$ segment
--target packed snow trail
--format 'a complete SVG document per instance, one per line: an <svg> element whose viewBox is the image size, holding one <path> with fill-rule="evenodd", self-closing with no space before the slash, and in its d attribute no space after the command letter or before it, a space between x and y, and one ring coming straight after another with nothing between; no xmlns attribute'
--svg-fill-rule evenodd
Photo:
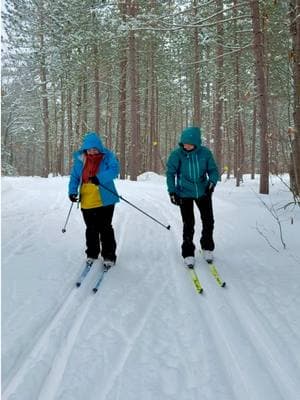
<svg viewBox="0 0 300 400"><path fill-rule="evenodd" d="M3 178L2 293L3 304L2 321L2 399L7 400L176 400L266 400L296 400L299 394L300 366L299 268L300 256L296 238L299 231L299 211L295 210L294 225L288 223L288 213L281 217L288 250L281 250L275 222L246 184L254 186L259 183L250 181L237 190L231 181L219 184L214 194L216 257L216 266L228 287L220 288L210 273L206 263L199 254L200 220L196 209L196 270L204 289L203 295L196 293L180 256L182 229L179 208L170 204L163 177L145 174L139 182L117 181L119 194L172 228L168 231L123 202L117 204L114 223L118 246L118 265L109 271L96 295L91 290L100 272L100 261L94 265L80 288L74 286L84 264L84 224L79 210L73 209L65 235L61 231L69 204L66 194L67 178ZM281 188L275 187L270 201L287 203L288 198ZM271 249L256 229L258 222L278 252Z"/></svg>

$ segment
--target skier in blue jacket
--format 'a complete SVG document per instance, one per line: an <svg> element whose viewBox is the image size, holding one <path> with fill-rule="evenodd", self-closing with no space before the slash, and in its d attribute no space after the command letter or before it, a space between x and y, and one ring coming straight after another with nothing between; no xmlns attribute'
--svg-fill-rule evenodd
<svg viewBox="0 0 300 400"><path fill-rule="evenodd" d="M212 202L212 194L219 178L219 174L217 166L211 151L206 147L201 144L201 130L197 127L188 127L182 132L178 147L172 151L167 162L167 185L171 202L180 207L183 224L183 233L182 254L185 265L192 267L194 264L194 256L195 246L193 242L195 220L193 207L195 203L199 210L202 222L202 231L200 243L204 257L208 262L212 262L213 258L214 243L213 238L214 220Z"/></svg>
<svg viewBox="0 0 300 400"><path fill-rule="evenodd" d="M106 267L110 267L114 265L116 261L116 244L112 222L115 204L119 199L113 180L118 176L119 170L119 164L114 154L103 145L101 140L96 132L88 132L84 138L82 146L78 151L74 153L74 163L70 174L69 189L69 197L72 202L80 201L81 205L81 209L86 227L86 245L87 263L91 263L98 258L100 251Z"/></svg>

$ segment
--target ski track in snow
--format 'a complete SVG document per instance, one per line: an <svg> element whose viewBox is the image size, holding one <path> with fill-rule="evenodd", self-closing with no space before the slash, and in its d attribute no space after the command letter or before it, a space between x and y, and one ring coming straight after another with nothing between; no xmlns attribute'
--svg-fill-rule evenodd
<svg viewBox="0 0 300 400"><path fill-rule="evenodd" d="M182 232L180 210L162 199L162 193L144 185L141 198L128 198L155 218L172 227L169 232L162 227L156 228L155 222L148 220L146 231L140 230L147 218L123 203L121 211L117 209L114 222L117 238L120 269L118 265L106 275L98 294L91 293L92 286L99 275L99 265L94 266L79 289L70 287L69 293L62 298L60 304L50 320L46 321L36 340L14 371L2 394L2 400L82 400L81 391L76 392L76 386L72 387L76 374L76 366L71 363L80 356L80 344L90 343L92 349L97 350L99 375L91 369L99 381L93 381L87 400L166 400L200 400L261 400L296 400L299 390L299 377L300 367L299 350L295 347L299 342L299 333L284 314L271 303L272 293L267 293L266 286L259 286L259 277L250 278L254 264L257 271L265 267L259 256L245 249L238 263L244 267L243 271L235 264L231 270L230 255L220 261L216 257L216 265L227 286L221 289L214 280L205 262L197 252L195 269L204 288L204 294L197 294L180 256ZM44 224L51 224L52 212L59 208L61 194L53 204L49 214L41 214L42 219L34 221L13 239L5 245L5 262L32 244L37 234L41 234ZM99 319L97 325L93 325L93 311L95 307L109 307L111 301L114 308L121 310L119 318ZM118 282L118 276L127 268L128 275L134 271L125 264L129 262L136 265L137 280L129 286L128 282ZM138 259L130 261L129 255L134 256L134 243L130 246L131 235L143 233L142 237L135 237L139 242L138 250L144 258L144 272ZM196 252L199 248L200 225L198 211L195 206L196 225L195 236ZM224 220L221 232L234 232L231 224ZM221 253L226 247L226 240L222 236L217 240ZM164 247L146 245L158 239L164 243ZM25 213L18 216L19 223L27 221ZM139 367L145 369L142 381L139 381ZM111 285L121 285L115 301L116 288ZM150 266L159 262L162 268L156 269ZM133 221L141 224L135 232ZM260 295L264 302L257 301L256 295ZM151 254L147 253L149 248L158 252ZM279 335L276 327L283 324ZM13 246L16 239L20 244ZM266 270L263 277L269 276ZM103 290L106 297L101 297Z"/></svg>
<svg viewBox="0 0 300 400"><path fill-rule="evenodd" d="M269 333L270 329L265 328L266 323L258 318L259 313L254 304L248 305L241 293L230 284L225 288L214 287L210 281L210 291L214 292L215 298L213 308L210 301L206 301L205 307L210 310L209 321L214 321L215 327L212 331L217 346L221 340L223 343L222 349L227 348L228 355L224 358L224 363L231 359L232 363L228 363L236 369L231 375L233 388L236 380L243 382L243 395L238 389L236 395L237 399L243 398L258 399L264 398L265 385L268 385L268 393L272 393L272 400L278 399L291 400L295 400L294 395L299 388L299 377L296 372L289 375L285 375L285 370L295 371L296 362L291 352L287 352L286 344L277 339L278 343L274 343L274 332ZM250 352L248 362L243 359L243 362L247 367L245 372L239 360L239 354L245 354L242 347L246 347L241 343L241 348L237 348L237 343L242 342L239 338L244 338L247 342L248 351ZM201 260L196 269L201 282L202 266L206 267L206 276L212 280L205 261ZM249 377L249 371L255 371L253 383ZM257 383L257 375L261 377L263 385ZM228 294L229 290L234 291L234 296ZM262 394L257 391L261 386L263 389ZM225 303L227 307L226 314L223 311ZM201 315L203 316L203 310L201 307ZM200 297L205 297L204 304L206 299L205 294ZM257 374L257 368L259 368L259 373ZM235 336L237 340L232 340ZM199 212L196 208L195 213ZM177 237L179 243L181 240ZM229 342L227 338L231 338ZM240 379L235 379L239 376Z"/></svg>
<svg viewBox="0 0 300 400"><path fill-rule="evenodd" d="M106 397L115 386L117 379L121 376L122 372L131 353L137 344L138 340L142 333L145 326L148 322L155 308L161 297L164 293L166 288L169 283L167 279L161 279L160 286L155 288L154 296L149 300L146 310L143 310L143 314L138 322L132 331L129 338L124 337L127 343L123 350L119 355L118 363L113 365L113 372L102 389L100 398L105 399ZM144 208L151 204L153 200L150 196L144 195L146 202L146 205L143 201ZM157 218L161 218L162 222L164 220L164 216L160 215L154 217ZM121 398L120 393L116 398ZM129 220L129 213L127 218ZM148 277L147 275L145 281Z"/></svg>
<svg viewBox="0 0 300 400"><path fill-rule="evenodd" d="M36 369L40 368L39 372L34 379L41 381L36 383L42 387L44 378L52 371L50 380L53 385L49 390L49 384L45 390L41 394L50 392L50 397L44 396L39 396L39 399L47 398L51 399L54 394L54 389L62 377L59 373L62 373L69 353L75 342L80 328L95 296L92 292L92 282L94 283L99 274L95 270L97 266L96 264L89 273L83 284L81 289L74 287L70 292L68 296L40 337L23 364L16 373L5 389L2 399L7 400L28 378L32 374L36 374ZM54 352L58 352L57 347L62 353L62 357L56 361ZM57 370L52 367L56 366ZM41 367L40 363L44 364Z"/></svg>
<svg viewBox="0 0 300 400"><path fill-rule="evenodd" d="M279 352L275 344L273 346L273 337L264 329L255 312L250 312L250 309L240 297L235 296L235 303L230 301L230 296L227 292L235 290L231 284L231 288L225 288L222 294L220 287L215 289L210 287L210 292L215 292L215 301L213 305L208 300L205 305L210 311L209 317L216 344L221 342L222 350L226 349L226 356L223 351L224 360L230 365L231 373L232 387L236 387L236 399L242 398L261 399L264 397L264 392L268 387L268 392L272 399L293 399L293 395L297 389L297 378L293 377L286 377L284 373L285 366L291 367L289 360L285 360L284 354ZM238 388L236 382L242 382L242 388ZM258 375L262 381L258 382ZM241 354L244 356L241 363ZM259 392L262 387L262 393ZM220 293L216 293L217 289Z"/></svg>
<svg viewBox="0 0 300 400"><path fill-rule="evenodd" d="M82 303L77 312L77 316L74 321L70 329L66 339L64 339L63 343L52 364L51 369L43 385L39 395L38 400L55 398L55 394L63 377L64 372L66 367L69 355L73 348L79 333L80 329L89 310L91 303L93 300L93 293Z"/></svg>
<svg viewBox="0 0 300 400"><path fill-rule="evenodd" d="M92 293L92 282L95 283L99 275L95 270L99 268L98 261L93 267L84 281L81 288L72 288L69 294L64 302L55 314L38 339L33 348L27 356L25 361L9 383L3 394L3 400L7 400L28 377L29 370L33 372L37 368L40 361L47 360L47 367L44 368L43 375L46 379L44 383L41 377L41 390L38 399L41 400L54 398L56 392L63 375L64 370L73 347L75 343L80 329L89 310L91 303L97 294ZM121 250L124 234L124 228L127 224L125 219L118 242ZM67 327L65 326L66 317L73 313L75 315ZM49 349L55 349L54 342L56 342L59 350L56 350L56 355L49 353ZM89 282L89 288L90 296L84 298L87 294L87 287Z"/></svg>
<svg viewBox="0 0 300 400"><path fill-rule="evenodd" d="M9 383L4 392L2 396L2 400L7 400L27 378L27 374L32 371L37 367L40 360L46 359L51 357L47 353L49 350L51 340L54 340L55 334L57 329L58 331L60 325L65 323L66 316L70 313L71 309L74 305L74 300L76 296L76 292L74 288L68 295L66 300L60 308L56 313L50 323L44 331L33 348L23 364L16 373L13 378Z"/></svg>
<svg viewBox="0 0 300 400"><path fill-rule="evenodd" d="M199 268L199 261L197 255L197 250L199 247L194 239L196 246L196 263L195 270L204 288L204 292L198 295L199 304L197 304L198 314L199 319L197 319L202 325L204 321L209 336L214 339L214 346L218 353L219 361L222 364L227 376L228 380L232 382L231 388L235 388L237 377L240 377L240 382L244 381L243 374L240 373L240 368L230 344L223 333L224 326L219 322L223 315L215 312L215 306L211 307L210 302L207 298L207 292L214 292L216 298L222 294L218 292L229 289L216 287L216 284L212 280L214 279L208 271L205 275L203 270ZM173 229L173 235L176 243L181 243L182 222L177 223L176 230ZM236 398L238 400L241 398L247 398L248 394L244 386L243 390L239 389L235 394L236 389L231 394L231 398ZM203 260L200 265L208 270L208 267ZM196 228L197 226L197 216L198 210L195 209ZM228 372L228 363L234 371ZM224 350L227 350L226 355L224 355ZM183 261L181 261L181 266L183 266ZM203 279L204 275L207 279ZM239 397L242 393L243 397ZM192 287L192 282L189 283Z"/></svg>
<svg viewBox="0 0 300 400"><path fill-rule="evenodd" d="M123 369L130 353L134 347L138 338L142 331L151 313L158 301L161 295L165 289L168 283L163 281L162 282L161 286L158 291L156 291L155 295L151 300L143 316L135 328L134 334L133 334L131 339L127 345L124 349L123 353L120 354L120 357L117 365L114 365L112 375L110 379L104 387L101 396L104 400L109 392L114 386L117 377L119 376Z"/></svg>
<svg viewBox="0 0 300 400"><path fill-rule="evenodd" d="M46 210L38 212L35 212L35 218L38 214L40 217L35 221L31 221L30 225L26 228L26 221L28 218L28 214L25 210L20 213L17 213L18 220L13 222L15 226L19 226L23 228L16 233L15 233L12 238L8 240L3 247L2 251L3 251L5 262L9 262L16 254L20 254L26 248L32 247L32 243L34 243L34 238L40 235L45 228L47 220L51 221L54 215L60 207L62 200L62 196L58 195L55 200L53 204ZM27 201L31 200L33 204L35 200L35 196L31 196ZM8 222L4 220L4 226ZM9 216L8 219L14 217L15 218L14 214L12 217Z"/></svg>
<svg viewBox="0 0 300 400"><path fill-rule="evenodd" d="M194 312L193 324L198 325L199 331L204 330L205 341L207 338L218 337L218 333L211 329L210 322L210 315L208 314L206 309L200 309L201 304L197 304L204 301L206 294L207 287L204 288L204 294L199 294L195 292L192 282L189 277L187 271L183 265L182 259L174 256L170 265L170 274L173 274L174 285L176 285L177 297L184 296L189 297L193 291L192 302L189 307L196 310ZM215 357L217 361L215 367L220 372L219 379L219 387L215 387L215 396L219 391L219 394L225 396L221 398L233 399L234 395L230 387L221 388L222 384L226 385L225 375L227 360L223 360L221 356L221 352L218 351L219 340L217 338L214 342L213 346L216 351ZM174 228L175 223L173 222L172 236L174 237L174 243L181 243L181 232L182 228L181 223L176 223L176 231ZM186 364L188 370L191 359L195 358L196 349L198 346L198 339L192 349L193 351L187 355ZM204 284L198 271L195 267L195 270L198 274L201 283ZM184 281L182 276L178 279L182 272L187 277ZM197 378L193 381L196 388L198 387ZM198 356L198 360L204 357L200 353ZM202 392L205 399L205 389L203 388ZM192 398L198 399L198 395ZM211 394L208 391L207 395Z"/></svg>
<svg viewBox="0 0 300 400"><path fill-rule="evenodd" d="M81 308L77 311L77 315L71 327L70 327L68 335L64 342L62 343L53 363L50 371L44 383L41 391L39 395L39 400L48 399L54 399L62 379L69 358L78 336L80 330L84 323L84 321L89 310L92 302L97 294L101 292L101 285L97 293L90 293L90 295L80 307ZM123 243L126 224L128 216L123 223L118 241L118 249L121 250ZM102 285L108 277L109 273L104 278ZM75 287L74 291L81 290L76 288ZM84 281L82 285L85 285L86 281ZM95 275L94 278L93 282L95 282Z"/></svg>

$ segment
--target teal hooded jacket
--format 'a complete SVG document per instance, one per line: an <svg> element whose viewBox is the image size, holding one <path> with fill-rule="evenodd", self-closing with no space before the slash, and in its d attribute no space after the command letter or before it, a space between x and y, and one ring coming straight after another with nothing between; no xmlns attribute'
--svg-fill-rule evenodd
<svg viewBox="0 0 300 400"><path fill-rule="evenodd" d="M99 190L103 204L103 206L111 205L119 202L119 196L117 192L113 180L119 175L119 163L113 153L103 145L100 138L96 132L88 132L84 138L82 146L78 151L74 153L74 161L72 169L70 173L69 190L69 194L77 194L80 190L82 176L85 160L85 151L91 148L97 148L103 156L99 169L96 175L100 183ZM101 186L102 183L108 190Z"/></svg>
<svg viewBox="0 0 300 400"><path fill-rule="evenodd" d="M167 178L168 193L176 193L179 197L186 198L192 198L196 199L202 197L205 193L206 189L210 182L216 185L219 178L218 168L211 151L207 147L202 146L201 135L201 130L197 127L188 127L182 132L179 144L179 147L172 151L167 162L167 170L166 174ZM185 151L182 144L192 144L196 147L191 151Z"/></svg>

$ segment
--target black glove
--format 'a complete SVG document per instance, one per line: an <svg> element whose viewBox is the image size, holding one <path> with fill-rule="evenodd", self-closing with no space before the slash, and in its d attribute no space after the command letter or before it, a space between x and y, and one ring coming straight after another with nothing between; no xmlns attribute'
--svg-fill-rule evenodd
<svg viewBox="0 0 300 400"><path fill-rule="evenodd" d="M99 185L99 178L98 180L97 176L93 176L89 178L89 182L93 183L95 185Z"/></svg>
<svg viewBox="0 0 300 400"><path fill-rule="evenodd" d="M215 186L212 182L209 182L206 188L205 192L207 196L211 196L214 190Z"/></svg>
<svg viewBox="0 0 300 400"><path fill-rule="evenodd" d="M78 201L78 197L77 194L70 194L69 197L70 201L73 202L77 202Z"/></svg>
<svg viewBox="0 0 300 400"><path fill-rule="evenodd" d="M172 204L176 205L180 205L181 201L180 197L175 193L170 193L169 196L170 194L170 199L172 203Z"/></svg>

